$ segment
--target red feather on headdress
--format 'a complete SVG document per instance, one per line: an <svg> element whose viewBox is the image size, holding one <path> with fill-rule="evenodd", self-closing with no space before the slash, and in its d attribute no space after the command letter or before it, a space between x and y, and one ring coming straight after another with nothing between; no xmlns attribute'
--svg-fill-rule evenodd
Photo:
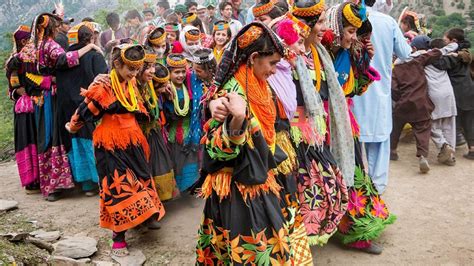
<svg viewBox="0 0 474 266"><path fill-rule="evenodd" d="M291 45L297 42L299 38L299 34L294 24L294 22L288 19L286 19L278 23L277 33L279 37L283 39L283 40L287 45Z"/></svg>

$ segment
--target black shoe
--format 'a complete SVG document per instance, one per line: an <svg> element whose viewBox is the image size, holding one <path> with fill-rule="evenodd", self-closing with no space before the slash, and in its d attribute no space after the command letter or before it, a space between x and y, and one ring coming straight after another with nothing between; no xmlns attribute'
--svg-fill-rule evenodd
<svg viewBox="0 0 474 266"><path fill-rule="evenodd" d="M146 222L146 225L149 230L157 230L161 229L161 223L155 220L150 220Z"/></svg>
<svg viewBox="0 0 474 266"><path fill-rule="evenodd" d="M399 158L398 153L395 151L390 151L390 160L393 161L397 161Z"/></svg>
<svg viewBox="0 0 474 266"><path fill-rule="evenodd" d="M463 157L470 160L474 160L474 153L473 151L469 151L468 153L463 155Z"/></svg>
<svg viewBox="0 0 474 266"><path fill-rule="evenodd" d="M466 142L466 141L462 133L460 132L458 132L456 136L456 146L461 146L467 143Z"/></svg>
<svg viewBox="0 0 474 266"><path fill-rule="evenodd" d="M360 249L363 251L370 254L379 255L383 252L383 246L380 244L371 243L370 247L364 249Z"/></svg>
<svg viewBox="0 0 474 266"><path fill-rule="evenodd" d="M46 200L50 202L54 202L60 199L61 199L62 193L60 192L52 192L54 193L50 193L46 199Z"/></svg>

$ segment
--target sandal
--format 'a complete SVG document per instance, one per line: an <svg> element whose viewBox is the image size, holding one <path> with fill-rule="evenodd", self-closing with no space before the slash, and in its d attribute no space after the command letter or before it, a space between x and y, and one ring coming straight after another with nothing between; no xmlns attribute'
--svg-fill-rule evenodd
<svg viewBox="0 0 474 266"><path fill-rule="evenodd" d="M114 242L112 246L111 256L122 257L128 256L130 254L128 250L126 242L125 241L123 242Z"/></svg>

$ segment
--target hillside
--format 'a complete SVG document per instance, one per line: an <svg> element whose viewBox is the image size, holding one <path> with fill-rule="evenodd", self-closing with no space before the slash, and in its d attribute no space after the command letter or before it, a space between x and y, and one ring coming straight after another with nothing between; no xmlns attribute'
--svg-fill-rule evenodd
<svg viewBox="0 0 474 266"><path fill-rule="evenodd" d="M54 10L54 3L59 1L49 0L44 0L40 1L34 0L5 0L0 2L0 23L0 36L5 37L5 34L15 30L19 24L23 24L30 25L36 15L42 12L50 12ZM109 9L117 5L117 0L110 0L106 1L96 0L63 0L66 15L74 18L78 21L87 16L92 16L96 10L103 9ZM4 49L10 46L9 42L5 42L4 40L0 40L0 49Z"/></svg>

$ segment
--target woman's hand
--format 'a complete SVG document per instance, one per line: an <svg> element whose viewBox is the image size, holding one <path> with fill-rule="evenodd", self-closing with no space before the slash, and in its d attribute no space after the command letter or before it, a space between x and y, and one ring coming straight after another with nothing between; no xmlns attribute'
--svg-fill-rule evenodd
<svg viewBox="0 0 474 266"><path fill-rule="evenodd" d="M230 113L228 109L228 108L224 105L229 103L229 99L225 97L222 97L217 99L209 101L209 107L211 114L212 118L219 122L223 123L225 119Z"/></svg>
<svg viewBox="0 0 474 266"><path fill-rule="evenodd" d="M235 118L241 120L245 119L247 108L247 104L243 97L238 94L234 92L233 93L229 93L225 96L228 100L228 102L223 102L224 106L228 109L230 114Z"/></svg>
<svg viewBox="0 0 474 266"><path fill-rule="evenodd" d="M365 43L366 48L368 52L370 58L372 59L374 57L375 53L375 51L372 43L369 38Z"/></svg>

